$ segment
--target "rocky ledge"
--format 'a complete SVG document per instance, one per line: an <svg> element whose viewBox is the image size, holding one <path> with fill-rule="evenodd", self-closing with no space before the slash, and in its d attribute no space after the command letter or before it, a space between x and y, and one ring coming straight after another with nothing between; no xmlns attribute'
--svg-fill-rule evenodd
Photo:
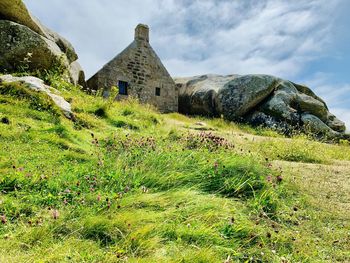
<svg viewBox="0 0 350 263"><path fill-rule="evenodd" d="M310 131L315 134L330 137L328 138L343 137L345 134L345 124L330 113L325 102L306 86L298 84L269 75L243 75L245 76L233 75L224 76L218 75L203 75L192 77L174 79L179 90L179 112L186 114L203 115L216 117L222 116L227 120L244 122L256 125L261 125L274 128L285 133L290 133L296 130Z"/></svg>
<svg viewBox="0 0 350 263"><path fill-rule="evenodd" d="M83 70L77 61L78 57L72 45L65 39L40 23L38 19L31 15L24 4L21 0L0 0L0 72L16 72L26 70L30 71L39 70L51 70L58 66L67 72L67 80L76 85L80 85L85 86L85 78Z"/></svg>
<svg viewBox="0 0 350 263"><path fill-rule="evenodd" d="M0 83L4 82L7 83L17 82L22 84L29 89L33 90L37 92L41 92L46 94L50 97L53 102L62 112L67 118L74 120L74 115L71 109L71 107L70 103L66 101L63 97L59 95L60 93L59 91L49 86L44 84L43 80L40 79L35 77L31 76L16 77L11 75L1 75L0 78Z"/></svg>

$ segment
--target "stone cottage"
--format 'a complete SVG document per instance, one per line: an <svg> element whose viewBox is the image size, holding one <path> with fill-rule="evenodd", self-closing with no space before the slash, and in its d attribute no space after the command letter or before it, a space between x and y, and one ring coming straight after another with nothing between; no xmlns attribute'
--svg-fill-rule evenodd
<svg viewBox="0 0 350 263"><path fill-rule="evenodd" d="M127 48L109 62L106 65L87 81L88 87L92 90L103 90L103 97L108 97L112 86L117 86L119 89L119 93L115 99L119 100L130 96L137 97L141 103L146 103L154 105L162 112L176 112L178 109L178 90L173 80L155 52L149 42L149 27L140 23L135 30L135 39Z"/></svg>

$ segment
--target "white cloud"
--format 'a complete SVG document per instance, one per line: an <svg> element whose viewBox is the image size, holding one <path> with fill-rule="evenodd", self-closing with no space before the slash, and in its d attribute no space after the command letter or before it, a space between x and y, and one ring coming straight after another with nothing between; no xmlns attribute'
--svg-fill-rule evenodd
<svg viewBox="0 0 350 263"><path fill-rule="evenodd" d="M172 76L188 76L208 73L231 74L266 73L294 80L298 80L306 67L313 61L327 55L326 49L332 44L335 17L339 11L339 4L347 0L295 0L291 1L269 0L246 0L242 1L222 0L101 0L24 0L32 13L40 18L42 22L71 41L79 55L80 61L88 76L90 76L121 51L133 40L134 27L140 22L149 24L151 28L151 43ZM338 114L340 119L346 120L349 128L350 123L348 110L350 85L344 84L335 84L330 76L321 73L313 76L304 81L320 96L326 100L331 110Z"/></svg>
<svg viewBox="0 0 350 263"><path fill-rule="evenodd" d="M330 17L338 1L329 2L325 0L311 1L303 0L289 1L267 0L260 1L256 0L235 1L227 0L143 0L114 1L102 0L25 0L30 10L46 24L69 39L77 49L81 63L86 70L87 76L91 75L129 44L132 40L134 27L140 22L148 23L151 27L151 42L160 55L172 75L189 75L209 73L266 73L288 78L294 78L310 60L314 58L325 46L331 37L329 33L331 28Z"/></svg>

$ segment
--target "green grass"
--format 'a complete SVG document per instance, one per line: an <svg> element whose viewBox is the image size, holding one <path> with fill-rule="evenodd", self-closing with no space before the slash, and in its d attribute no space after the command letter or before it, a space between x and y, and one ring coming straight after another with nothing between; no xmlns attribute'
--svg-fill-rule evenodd
<svg viewBox="0 0 350 263"><path fill-rule="evenodd" d="M77 88L56 80L53 84L71 104L77 120L71 121L65 118L44 95L28 90L19 84L0 84L0 119L6 117L10 123L0 123L0 215L3 222L0 226L0 262L225 262L329 262L350 260L348 241L335 250L330 235L326 235L321 248L316 242L333 221L317 216L317 206L294 178L294 172L275 162L281 160L290 162L328 164L350 160L350 149L346 142L336 145L325 144L300 136L288 139L270 130L226 122L220 119L191 118L178 114L159 114L152 106L142 105L132 99L120 102L105 101L101 98L85 94ZM333 225L333 229L342 239L344 228L350 231L349 226ZM204 127L197 123L204 122Z"/></svg>

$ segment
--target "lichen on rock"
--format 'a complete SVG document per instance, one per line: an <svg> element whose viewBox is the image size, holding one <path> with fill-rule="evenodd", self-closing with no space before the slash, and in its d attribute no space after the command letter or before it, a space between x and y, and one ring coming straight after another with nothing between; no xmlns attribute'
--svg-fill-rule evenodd
<svg viewBox="0 0 350 263"><path fill-rule="evenodd" d="M17 77L10 75L3 75L1 76L0 77L0 82L10 83L14 82L18 82L24 85L29 89L47 94L58 108L62 111L65 116L70 119L74 119L74 117L73 112L72 112L70 103L66 101L63 97L59 95L59 91L49 86L44 84L43 80L40 79L32 76Z"/></svg>
<svg viewBox="0 0 350 263"><path fill-rule="evenodd" d="M312 131L315 134L324 135L331 137L341 137L345 131L345 124L330 113L325 102L315 94L312 90L305 86L293 83L287 80L267 75L247 75L243 76L233 75L226 76L214 75L204 75L200 76L174 79L179 89L179 111L186 114L197 114L209 116L222 116L226 119L232 121L243 121L251 124L268 126L282 131L286 133L290 133L294 130Z"/></svg>
<svg viewBox="0 0 350 263"><path fill-rule="evenodd" d="M85 86L85 78L83 70L77 61L78 57L71 43L55 32L44 26L38 19L31 15L21 0L2 0L0 3L0 71L9 73L13 72L26 70L31 71L40 70L38 71L50 70L59 63L66 69L66 73L70 82L76 85L80 85ZM27 56L31 54L30 58Z"/></svg>

